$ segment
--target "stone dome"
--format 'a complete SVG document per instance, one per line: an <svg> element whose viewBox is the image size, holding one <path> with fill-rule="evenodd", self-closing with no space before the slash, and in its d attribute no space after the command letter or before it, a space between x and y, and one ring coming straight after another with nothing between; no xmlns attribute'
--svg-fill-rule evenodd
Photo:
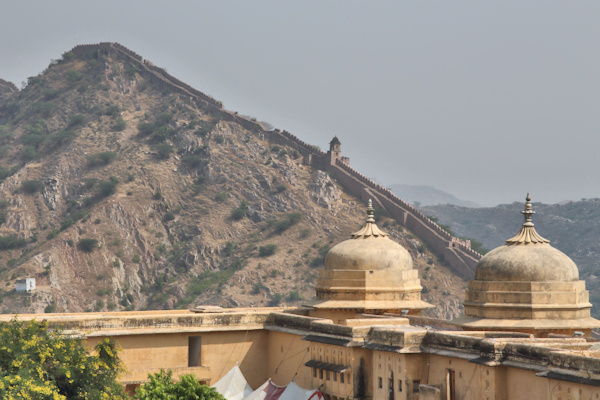
<svg viewBox="0 0 600 400"><path fill-rule="evenodd" d="M566 282L579 280L579 273L576 265L567 255L547 244L532 244L530 245L506 245L499 247L488 253L478 262L476 269L476 280L487 281L548 282Z"/></svg>
<svg viewBox="0 0 600 400"><path fill-rule="evenodd" d="M531 200L528 193L523 213L525 220L518 234L484 256L476 266L475 280L469 281L463 304L465 315L451 321L466 330L485 330L523 332L543 337L550 334L562 334L571 335L576 331L583 331L589 335L592 329L600 327L600 321L590 317L589 293L585 288L585 282L579 280L578 270L574 262L562 252L550 246L549 241L537 233L531 220L532 212Z"/></svg>
<svg viewBox="0 0 600 400"><path fill-rule="evenodd" d="M366 236L368 237L355 238L347 240L336 245L327 253L325 260L325 269L340 270L361 270L365 271L382 270L388 269L393 270L409 270L413 269L413 263L412 258L406 249L386 236Z"/></svg>
<svg viewBox="0 0 600 400"><path fill-rule="evenodd" d="M534 225L531 221L532 209L529 194L526 200L525 211L521 211L526 218L519 233L512 238L507 240L505 245L492 250L483 257L476 266L476 280L485 281L540 282L570 282L579 280L579 273L576 265L569 257L560 251L550 246L549 241L540 236L535 230Z"/></svg>
<svg viewBox="0 0 600 400"><path fill-rule="evenodd" d="M373 204L369 201L366 225L360 230L352 234L350 239L335 245L327 254L325 260L325 268L321 270L316 285L316 302L311 305L314 309L343 310L353 310L357 312L379 313L392 312L399 313L404 310L415 313L432 306L421 300L421 287L418 275L418 271L414 269L412 257L406 249L389 238L387 233L380 230L375 223Z"/></svg>

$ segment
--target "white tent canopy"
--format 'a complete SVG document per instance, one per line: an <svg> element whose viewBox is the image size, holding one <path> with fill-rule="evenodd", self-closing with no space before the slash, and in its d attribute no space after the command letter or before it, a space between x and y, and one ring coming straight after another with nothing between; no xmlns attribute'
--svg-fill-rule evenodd
<svg viewBox="0 0 600 400"><path fill-rule="evenodd" d="M252 389L247 382L238 365L236 364L231 370L212 386L214 388L228 400L241 400L252 393Z"/></svg>
<svg viewBox="0 0 600 400"><path fill-rule="evenodd" d="M322 400L323 397L319 389L304 389L300 387L293 381L286 386L280 387L273 384L270 379L263 383L260 387L253 391L247 382L237 363L231 370L212 386L214 388L228 400Z"/></svg>

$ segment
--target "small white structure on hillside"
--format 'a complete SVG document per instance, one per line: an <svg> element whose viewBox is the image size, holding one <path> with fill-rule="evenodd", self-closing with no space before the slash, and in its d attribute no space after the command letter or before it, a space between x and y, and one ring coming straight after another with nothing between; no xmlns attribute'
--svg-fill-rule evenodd
<svg viewBox="0 0 600 400"><path fill-rule="evenodd" d="M36 285L36 281L35 278L27 278L25 279L20 279L16 281L16 284L15 288L16 292L30 292L34 290Z"/></svg>

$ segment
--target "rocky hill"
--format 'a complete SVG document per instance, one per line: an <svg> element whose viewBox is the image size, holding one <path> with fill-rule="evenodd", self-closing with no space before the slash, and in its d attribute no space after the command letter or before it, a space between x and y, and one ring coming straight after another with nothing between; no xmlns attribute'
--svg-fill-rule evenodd
<svg viewBox="0 0 600 400"><path fill-rule="evenodd" d="M54 312L181 308L203 303L223 306L298 305L314 296L314 284L325 255L332 245L346 239L363 224L365 205L324 172L307 165L295 147L278 143L259 125L223 109L220 102L192 88L117 43L77 47L51 63L41 75L30 78L22 91L7 82L0 92L0 280L5 282L0 295L1 312ZM450 317L459 313L465 282L451 273L416 236L392 219L381 216L378 223L411 252L422 275L425 299L439 306L431 315ZM35 276L38 287L32 295L14 293L15 281Z"/></svg>
<svg viewBox="0 0 600 400"><path fill-rule="evenodd" d="M600 235L600 199L595 198L550 205L539 203L532 203L536 214L532 217L539 234L551 241L551 245L562 251L574 260L580 271L580 278L585 279L593 305L592 312L596 317L600 317L600 245L598 239ZM447 205L443 205L421 208L425 214L439 218L439 222L446 225L459 236L466 236L476 238L482 242L484 246L490 249L503 245L504 241L517 233L523 220L520 212L523 208L523 203L517 203L502 205L491 208L469 208Z"/></svg>

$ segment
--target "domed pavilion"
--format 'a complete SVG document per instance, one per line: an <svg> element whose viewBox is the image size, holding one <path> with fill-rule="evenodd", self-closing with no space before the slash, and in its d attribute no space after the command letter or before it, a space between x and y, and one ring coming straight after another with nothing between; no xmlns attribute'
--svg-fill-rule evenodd
<svg viewBox="0 0 600 400"><path fill-rule="evenodd" d="M477 264L475 280L469 282L464 303L465 316L452 321L466 330L482 330L515 331L529 333L544 337L551 333L572 335L578 330L589 336L592 329L600 327L600 321L590 317L591 305L584 281L579 280L579 273L576 265L567 255L549 245L550 241L542 237L536 232L532 219L533 212L530 198L528 193L523 214L525 220L518 234L507 240L506 244L487 253Z"/></svg>
<svg viewBox="0 0 600 400"><path fill-rule="evenodd" d="M373 203L369 200L366 224L363 228L352 234L350 239L335 245L326 255L324 268L320 273L316 286L316 302L310 305L314 310L311 315L322 317L332 317L337 320L355 318L362 314L380 314L387 313L419 315L422 309L434 307L428 303L421 300L421 287L417 269L413 269L413 262L410 254L404 247L390 239L388 234L379 229L375 223Z"/></svg>

